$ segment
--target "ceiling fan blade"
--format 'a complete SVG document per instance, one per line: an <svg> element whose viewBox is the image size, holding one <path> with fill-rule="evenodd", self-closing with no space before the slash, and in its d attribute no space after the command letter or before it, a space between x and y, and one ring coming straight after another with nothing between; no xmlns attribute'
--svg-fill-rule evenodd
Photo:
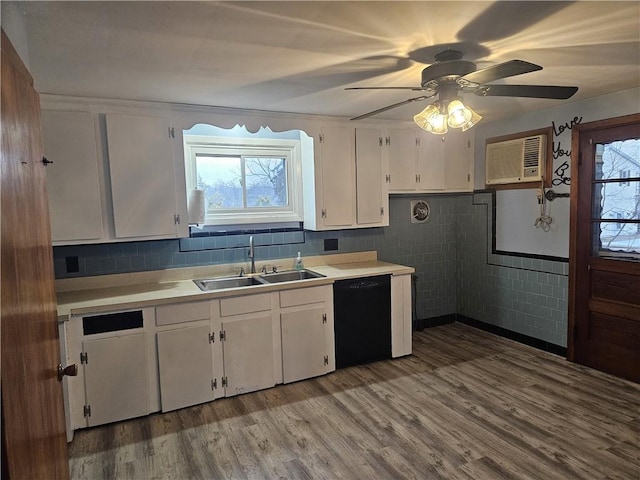
<svg viewBox="0 0 640 480"><path fill-rule="evenodd" d="M425 100L435 95L435 91L433 94L416 97L384 107L364 114L350 119L353 120L358 120L366 118L383 112L409 103Z"/></svg>
<svg viewBox="0 0 640 480"><path fill-rule="evenodd" d="M578 91L578 87L572 86L555 86L533 85L483 85L476 90L476 95L483 96L498 96L521 97L559 99L568 99Z"/></svg>
<svg viewBox="0 0 640 480"><path fill-rule="evenodd" d="M431 88L425 87L392 87L346 87L345 90L408 90L419 91L432 90Z"/></svg>
<svg viewBox="0 0 640 480"><path fill-rule="evenodd" d="M465 82L469 82L479 84L485 84L500 79L535 71L542 70L541 66L520 60L513 60L475 71L463 76L459 80Z"/></svg>

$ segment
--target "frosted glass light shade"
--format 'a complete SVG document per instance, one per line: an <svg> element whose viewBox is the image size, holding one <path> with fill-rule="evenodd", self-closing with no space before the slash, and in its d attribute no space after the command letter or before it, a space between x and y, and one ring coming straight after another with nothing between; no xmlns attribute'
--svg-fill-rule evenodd
<svg viewBox="0 0 640 480"><path fill-rule="evenodd" d="M467 108L471 114L470 120L461 127L462 131L465 131L469 129L479 122L482 118L482 116L477 113L470 108L468 106Z"/></svg>
<svg viewBox="0 0 640 480"><path fill-rule="evenodd" d="M460 128L471 120L472 114L470 110L466 107L463 104L460 100L452 100L449 104L447 108L448 116L448 125L454 128Z"/></svg>
<svg viewBox="0 0 640 480"><path fill-rule="evenodd" d="M443 134L447 132L447 117L440 113L439 103L437 102L428 106L422 111L414 116L414 122L421 128L435 134Z"/></svg>

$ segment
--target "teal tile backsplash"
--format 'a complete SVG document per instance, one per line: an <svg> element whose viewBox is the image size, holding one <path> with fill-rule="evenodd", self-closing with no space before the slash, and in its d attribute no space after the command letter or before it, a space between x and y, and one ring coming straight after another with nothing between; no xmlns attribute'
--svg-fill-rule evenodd
<svg viewBox="0 0 640 480"><path fill-rule="evenodd" d="M273 259L293 259L299 250L303 256L376 250L380 260L412 266L416 271L416 319L427 319L456 313L566 347L567 312L567 262L494 254L490 253L492 198L489 193L452 195L412 195L392 196L390 200L390 227L322 232L302 231L254 234L258 265ZM78 277L247 261L248 234L212 237L121 243L53 247L56 278ZM427 200L431 208L431 217L427 223L415 224L410 223L410 202L415 199ZM78 257L78 273L66 273L67 257ZM338 250L324 251L324 239L338 239Z"/></svg>

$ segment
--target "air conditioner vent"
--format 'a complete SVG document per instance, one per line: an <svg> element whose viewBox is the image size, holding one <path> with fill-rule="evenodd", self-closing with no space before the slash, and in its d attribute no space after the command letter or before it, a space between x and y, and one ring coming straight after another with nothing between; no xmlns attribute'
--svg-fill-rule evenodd
<svg viewBox="0 0 640 480"><path fill-rule="evenodd" d="M538 181L542 179L546 146L546 134L486 144L486 185L496 184L519 183L525 182Z"/></svg>

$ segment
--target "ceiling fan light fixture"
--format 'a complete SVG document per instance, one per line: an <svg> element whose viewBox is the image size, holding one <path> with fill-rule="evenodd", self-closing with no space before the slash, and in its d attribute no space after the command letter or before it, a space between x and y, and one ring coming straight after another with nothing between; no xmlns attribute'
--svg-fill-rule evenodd
<svg viewBox="0 0 640 480"><path fill-rule="evenodd" d="M471 117L469 121L463 125L462 126L460 130L465 131L469 129L478 123L483 117L471 109L472 108L467 107L467 108L471 114Z"/></svg>
<svg viewBox="0 0 640 480"><path fill-rule="evenodd" d="M448 103L447 111L448 115L447 120L448 125L453 128L461 128L471 120L472 114L470 110L459 99L455 99Z"/></svg>
<svg viewBox="0 0 640 480"><path fill-rule="evenodd" d="M439 102L435 102L427 107L422 111L414 116L414 122L421 128L435 134L445 134L447 131L447 116L439 111L441 110Z"/></svg>

